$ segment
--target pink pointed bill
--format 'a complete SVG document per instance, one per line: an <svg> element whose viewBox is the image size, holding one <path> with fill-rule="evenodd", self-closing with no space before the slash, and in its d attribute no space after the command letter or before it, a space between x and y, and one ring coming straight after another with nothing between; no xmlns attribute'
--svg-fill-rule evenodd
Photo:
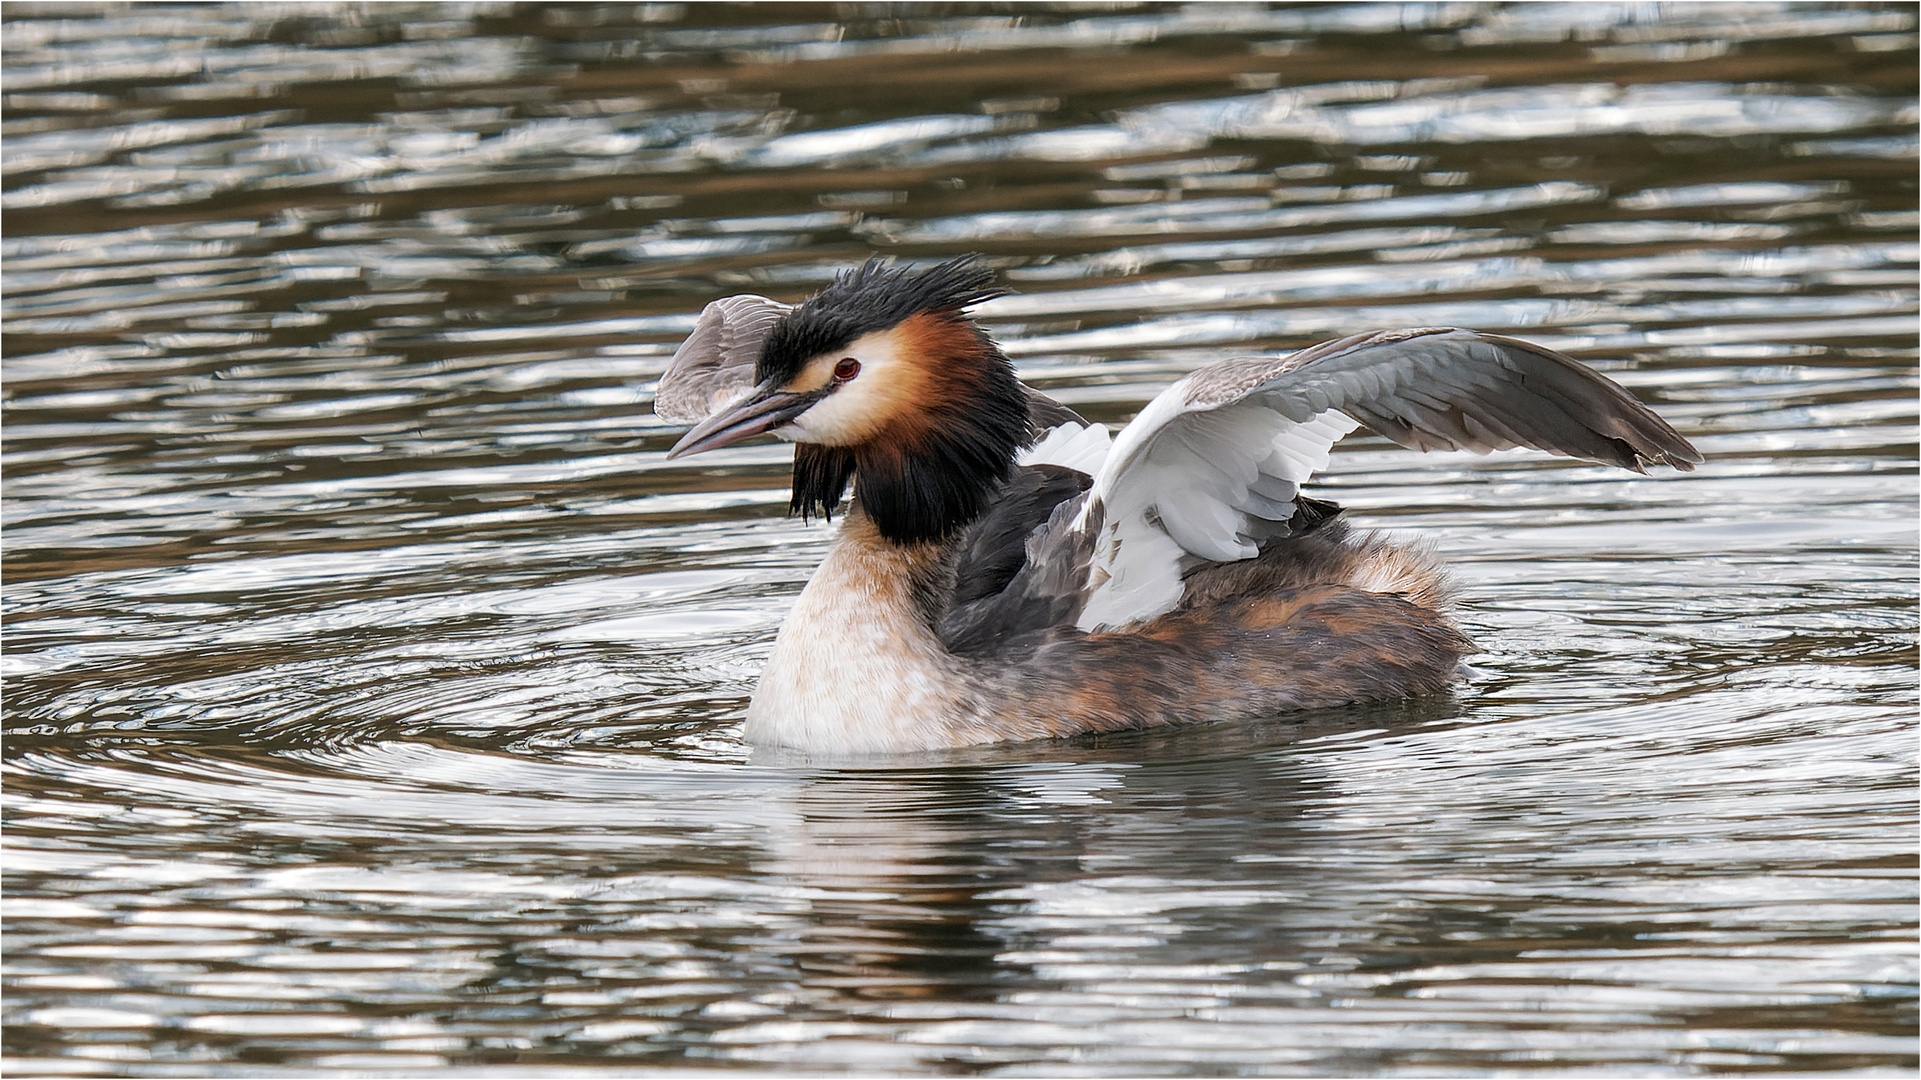
<svg viewBox="0 0 1921 1080"><path fill-rule="evenodd" d="M691 455L733 444L783 426L825 396L828 388L802 393L783 392L764 387L757 389L748 399L733 407L706 419L687 432L666 454L668 459Z"/></svg>

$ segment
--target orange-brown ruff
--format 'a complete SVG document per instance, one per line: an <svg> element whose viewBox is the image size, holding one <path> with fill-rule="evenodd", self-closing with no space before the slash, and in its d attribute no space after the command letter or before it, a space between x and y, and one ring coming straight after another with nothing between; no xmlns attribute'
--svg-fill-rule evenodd
<svg viewBox="0 0 1921 1080"><path fill-rule="evenodd" d="M961 259L914 274L871 262L796 308L751 296L711 304L663 378L655 404L663 418L697 423L671 454L695 453L768 431L797 442L794 509L830 514L851 480L856 492L834 545L786 619L748 711L748 740L834 753L902 752L1276 713L1443 690L1472 646L1448 618L1445 576L1426 552L1348 530L1338 507L1298 492L1337 439L1360 424L1421 450L1528 446L1636 469L1656 461L1687 469L1701 458L1682 437L1616 385L1567 357L1517 340L1436 327L1355 336L1280 358L1237 358L1194 373L1172 386L1115 437L1017 382L1006 359L964 312L995 293L989 276Z"/></svg>

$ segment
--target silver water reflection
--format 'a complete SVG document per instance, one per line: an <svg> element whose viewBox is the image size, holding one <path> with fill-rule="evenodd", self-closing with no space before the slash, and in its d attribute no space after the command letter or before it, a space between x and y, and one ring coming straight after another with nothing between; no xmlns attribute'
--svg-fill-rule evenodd
<svg viewBox="0 0 1921 1080"><path fill-rule="evenodd" d="M638 1067L1051 1074L1825 1071L1914 1067L1915 11L1904 5L1422 5L752 10L700 5L441 5L9 8L4 40L7 608L7 1070L23 1074L618 1073ZM775 627L832 534L784 520L786 451L748 446L670 465L648 385L705 301L732 291L798 298L875 249L918 260L980 250L1018 291L982 311L1028 379L1102 421L1123 422L1168 380L1211 359L1387 325L1456 324L1515 331L1598 364L1652 402L1711 457L1697 474L1648 478L1528 456L1420 457L1363 437L1338 452L1323 487L1366 524L1427 534L1457 566L1479 676L1453 696L1255 724L853 765L748 751L736 725Z"/></svg>

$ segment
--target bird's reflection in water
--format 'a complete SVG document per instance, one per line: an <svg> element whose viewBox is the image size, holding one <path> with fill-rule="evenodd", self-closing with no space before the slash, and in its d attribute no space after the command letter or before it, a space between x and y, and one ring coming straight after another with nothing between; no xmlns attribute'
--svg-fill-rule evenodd
<svg viewBox="0 0 1921 1080"><path fill-rule="evenodd" d="M1375 736L1444 723L1459 713L1459 699L1445 693L1386 705L1309 712L1256 724L1219 724L1068 740L1037 747L989 748L912 757L823 762L784 750L756 754L755 764L811 765L815 771L791 796L790 813L764 832L765 847L752 869L763 880L790 883L807 895L812 919L788 922L788 940L764 942L791 962L801 999L816 1011L901 1014L881 1003L995 1001L1054 982L1034 965L1074 953L1109 962L1211 926L1169 916L1190 902L1207 907L1207 898L1187 895L1200 882L1237 889L1219 874L1223 857L1252 856L1235 904L1285 903L1285 886L1261 857L1299 849L1299 805L1322 795L1328 781L1296 747L1309 740ZM1250 957L1291 969L1307 946L1276 925ZM1101 882L1118 882L1156 899L1119 900ZM1223 825L1244 845L1224 852Z"/></svg>

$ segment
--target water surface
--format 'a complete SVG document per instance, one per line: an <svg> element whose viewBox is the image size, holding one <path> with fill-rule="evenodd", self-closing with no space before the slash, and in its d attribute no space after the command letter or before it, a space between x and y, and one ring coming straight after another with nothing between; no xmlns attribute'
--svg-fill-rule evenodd
<svg viewBox="0 0 1921 1080"><path fill-rule="evenodd" d="M1564 5L733 7L670 4L111 7L14 4L6 10L4 91L7 1067L11 1075L626 1074L637 1068L1042 1075L1843 1072L1915 1068L1916 21L1912 5ZM1478 679L1441 698L1159 733L853 763L751 751L738 724L777 625L832 533L784 519L787 449L752 445L669 464L650 386L704 302L737 291L798 299L873 251L924 262L979 251L1017 292L981 310L1026 379L1099 421L1122 423L1172 378L1211 360L1386 326L1459 325L1520 334L1598 365L1652 404L1709 456L1699 472L1645 477L1528 454L1420 456L1363 434L1342 444L1319 488L1366 526L1426 536L1457 570Z"/></svg>

